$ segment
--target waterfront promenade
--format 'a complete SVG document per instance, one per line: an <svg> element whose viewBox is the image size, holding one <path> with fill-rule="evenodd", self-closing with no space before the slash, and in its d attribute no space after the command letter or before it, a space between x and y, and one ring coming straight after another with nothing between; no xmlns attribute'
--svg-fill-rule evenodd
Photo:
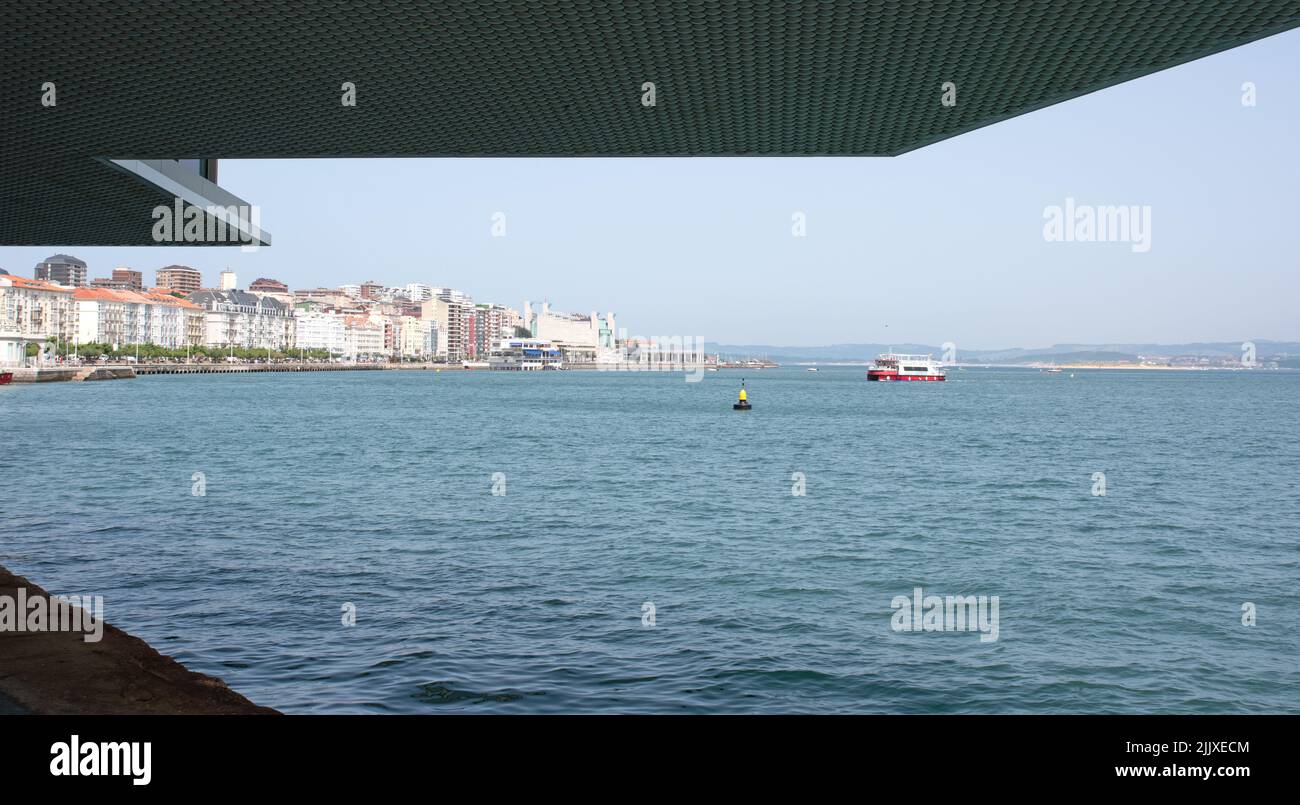
<svg viewBox="0 0 1300 805"><path fill-rule="evenodd" d="M260 372L346 371L400 369L420 370L437 369L462 370L461 365L435 364L410 364L283 362L279 363L181 363L61 365L5 369L13 374L13 383L21 383L122 379L129 379L143 375L174 374L242 374Z"/></svg>
<svg viewBox="0 0 1300 805"><path fill-rule="evenodd" d="M343 371L399 369L406 368L413 369L446 368L460 369L460 366L445 367L441 365L428 364L333 363L287 362L286 363L242 364L211 364L207 363L173 364L142 364L134 367L136 375L177 374L221 374L265 372Z"/></svg>
<svg viewBox="0 0 1300 805"><path fill-rule="evenodd" d="M454 363L355 363L298 362L273 362L269 363L164 363L61 365L5 369L13 374L12 383L129 379L144 375L279 373L337 371L490 371L486 366ZM711 366L706 364L660 365L575 363L564 365L563 371L604 371L612 373L682 371L698 371ZM777 368L775 363L760 364L723 364L721 368Z"/></svg>

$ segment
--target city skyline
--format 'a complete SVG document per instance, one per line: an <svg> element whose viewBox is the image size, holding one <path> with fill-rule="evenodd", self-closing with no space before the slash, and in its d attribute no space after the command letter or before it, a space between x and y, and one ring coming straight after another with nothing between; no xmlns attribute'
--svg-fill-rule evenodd
<svg viewBox="0 0 1300 805"><path fill-rule="evenodd" d="M1300 32L1292 31L1028 114L895 158L223 160L222 186L257 203L276 245L252 253L207 247L126 248L8 247L0 249L0 266L19 276L53 253L66 252L88 262L90 276L107 276L120 265L146 274L171 263L198 267L209 284L226 267L247 281L268 276L300 289L375 280L389 286L418 283L462 289L475 299L517 306L524 299L548 299L560 310L613 310L639 332L697 334L712 341L800 346L869 342L953 342L983 349L1066 343L1298 340L1300 285L1293 228L1300 169L1293 152L1299 105ZM1077 205L1101 208L1124 204L1147 210L1147 244L1054 242L1044 236L1045 209ZM495 213L503 213L504 237L492 237ZM1242 104L1249 81L1256 106ZM792 236L800 213L806 237ZM1228 151L1224 142L1251 144ZM1222 305L1225 295L1244 304Z"/></svg>
<svg viewBox="0 0 1300 805"><path fill-rule="evenodd" d="M518 308L498 301L477 299L462 289L419 283L393 285L373 280L307 288L291 288L274 277L259 277L250 281L240 281L237 273L229 269L220 269L217 283L196 280L195 289L206 292L236 290L258 296L287 297L299 290L298 303L310 303L314 307L321 296L348 297L363 305L411 301L418 307L421 300L427 301L440 292L449 293L478 308L505 309L517 314L526 313L533 301L527 300ZM686 336L710 342L710 349L734 352L738 349L749 351L775 350L783 352L805 350L810 356L820 350L830 351L823 358L846 348L874 346L870 343L859 341L798 344L740 344L694 336ZM962 347L963 352L993 353L1035 350L1055 350L1062 347L1078 348L1099 347L1132 347L1133 343L1093 340L1031 344L1010 344L993 347ZM84 271L86 280L80 287L87 290L121 287L122 275L134 275L132 286L125 290L140 290L142 271L120 266L112 269L110 277L94 277L88 266ZM189 266L173 264L157 269L156 284L144 283L148 290L176 294L181 292L163 282L163 273L188 272L193 275L205 276L200 270ZM1218 346L1214 339L1194 339L1182 342L1163 340L1145 342L1145 346L1182 349L1208 345ZM938 352L956 348L955 342L945 342L939 346L926 346L926 340L916 341L901 340L890 342ZM1241 341L1242 345L1256 341L1286 346L1293 342L1285 338L1248 338ZM560 307L551 305L548 299L536 301L539 309L555 307L559 316L587 316L579 310L559 313ZM635 334L637 338L675 337L667 334ZM368 287L380 290L381 295L372 299L364 291ZM625 327L614 334L620 338L630 335ZM50 259L70 257L76 259L75 255L51 255ZM48 261L43 261L36 266L37 273Z"/></svg>

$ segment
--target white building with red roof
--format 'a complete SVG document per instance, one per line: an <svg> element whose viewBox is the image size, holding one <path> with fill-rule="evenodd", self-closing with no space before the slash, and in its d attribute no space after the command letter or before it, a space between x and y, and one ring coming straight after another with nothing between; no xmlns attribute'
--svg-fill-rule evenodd
<svg viewBox="0 0 1300 805"><path fill-rule="evenodd" d="M75 312L73 304L73 289L55 283L0 273L0 365L11 366L22 365L25 361L25 344L44 342L51 338L65 343L75 336Z"/></svg>

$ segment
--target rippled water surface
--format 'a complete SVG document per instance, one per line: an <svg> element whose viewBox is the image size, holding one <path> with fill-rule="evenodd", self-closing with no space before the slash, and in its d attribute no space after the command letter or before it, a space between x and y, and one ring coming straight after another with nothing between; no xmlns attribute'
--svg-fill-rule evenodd
<svg viewBox="0 0 1300 805"><path fill-rule="evenodd" d="M754 411L731 411L740 376L725 370L688 385L679 374L380 372L147 377L129 381L0 387L4 511L0 523L0 563L56 592L104 594L108 619L197 670L218 676L256 702L292 712L1300 712L1300 373L1077 372L1074 378L1025 370L954 370L948 383L867 384L862 368L824 368L813 374L794 367L746 374ZM930 595L999 595L999 639L986 643L975 633L896 633L891 628L891 600L920 586ZM340 625L343 603L356 604L357 626ZM1242 626L1243 603L1256 604L1258 625ZM806 497L791 495L794 472L806 476ZM1093 473L1105 472L1107 495L1093 496ZM206 496L192 496L193 473L205 473ZM655 605L655 627L642 625L644 603ZM505 473L505 496L491 494L496 472Z"/></svg>

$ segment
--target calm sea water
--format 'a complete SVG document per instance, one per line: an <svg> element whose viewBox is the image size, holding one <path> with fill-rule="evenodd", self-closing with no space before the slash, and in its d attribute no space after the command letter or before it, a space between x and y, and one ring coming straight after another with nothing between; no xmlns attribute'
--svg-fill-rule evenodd
<svg viewBox="0 0 1300 805"><path fill-rule="evenodd" d="M731 411L741 374L723 370L690 385L679 375L379 372L179 377L0 388L4 509L0 524L0 563L56 592L105 595L108 619L197 670L218 676L257 702L291 712L1300 712L1300 373L1076 372L1076 378L1021 370L952 372L949 383L867 384L862 368L824 368L816 374L793 368L745 373L754 411ZM999 639L982 643L977 633L902 633L891 630L891 600L920 586L930 595L999 595ZM1242 626L1243 603L1256 605L1257 625ZM192 496L193 473L205 473L206 496ZM1094 472L1105 472L1107 495L1093 496ZM806 496L792 496L793 473L805 474ZM355 604L356 626L341 625L341 607ZM505 495L493 495L493 473L505 473ZM647 601L655 606L654 628L642 624Z"/></svg>

